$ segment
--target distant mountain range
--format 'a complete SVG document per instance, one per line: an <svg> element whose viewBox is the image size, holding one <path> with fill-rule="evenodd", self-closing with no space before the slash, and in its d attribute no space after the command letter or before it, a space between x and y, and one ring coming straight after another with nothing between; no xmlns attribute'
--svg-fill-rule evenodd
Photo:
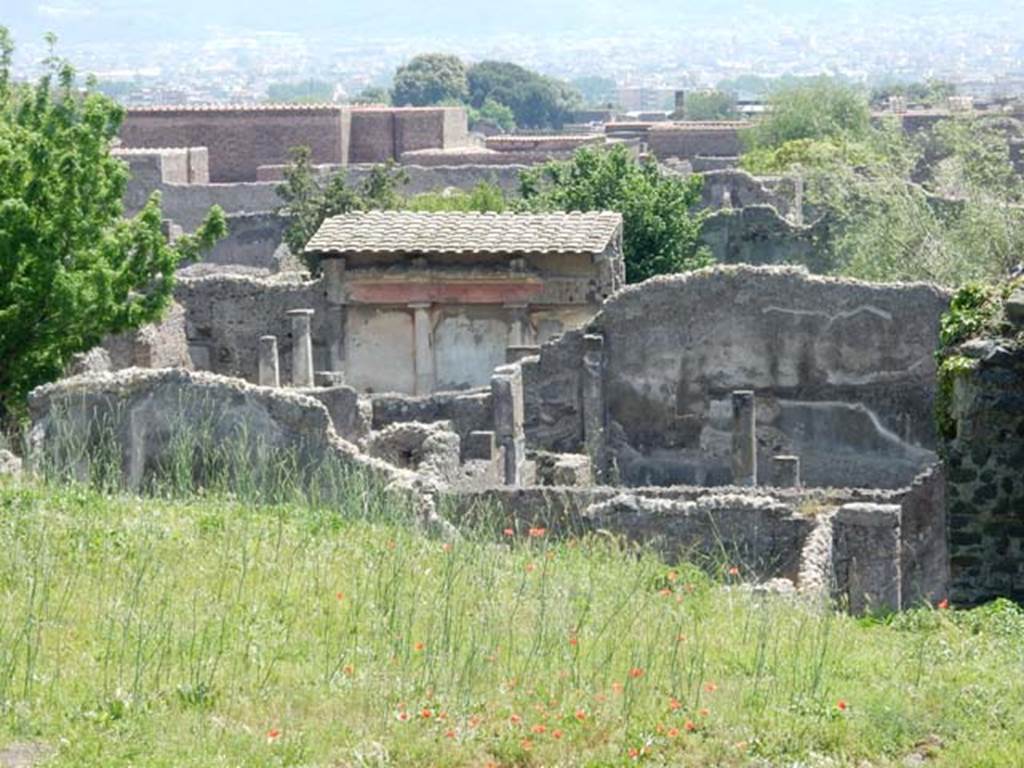
<svg viewBox="0 0 1024 768"><path fill-rule="evenodd" d="M626 4L618 0L475 0L304 0L296 4L247 0L11 0L15 8L0 11L0 22L10 27L17 40L38 40L47 31L55 31L65 43L121 43L143 40L172 40L204 38L210 30L312 32L319 38L328 33L342 36L490 36L499 34L578 33L613 36L679 27L681 34L699 35L701 26L712 23L724 28L742 28L753 18L817 17L823 25L838 26L852 19L866 19L883 26L894 12L905 18L935 15L981 18L1000 16L1019 20L1018 28L1024 28L1024 2L1017 0L906 0L896 5L889 0L843 0L825 3L820 0L723 0L635 0ZM814 32L813 25L799 31Z"/></svg>

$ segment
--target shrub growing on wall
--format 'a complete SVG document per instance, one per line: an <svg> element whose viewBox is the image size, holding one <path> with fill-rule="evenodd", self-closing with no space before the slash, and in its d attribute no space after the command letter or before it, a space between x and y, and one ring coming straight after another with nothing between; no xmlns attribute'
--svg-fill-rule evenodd
<svg viewBox="0 0 1024 768"><path fill-rule="evenodd" d="M126 331L159 319L172 297L175 269L181 260L196 258L227 231L222 211L214 207L198 231L169 245L163 234L159 196L155 193L137 216L124 219L122 201L128 176L127 166L109 154L124 114L121 108L91 85L82 92L76 89L74 68L51 54L45 74L34 84L13 83L11 75L12 44L7 30L0 26L0 421L8 422L23 411L25 394L34 387L59 377L73 355L97 345L108 334Z"/></svg>

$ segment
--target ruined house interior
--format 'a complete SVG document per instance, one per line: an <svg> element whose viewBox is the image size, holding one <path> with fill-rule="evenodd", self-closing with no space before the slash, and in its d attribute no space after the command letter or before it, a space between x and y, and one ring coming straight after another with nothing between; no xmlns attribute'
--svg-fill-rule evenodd
<svg viewBox="0 0 1024 768"><path fill-rule="evenodd" d="M293 448L313 465L329 454L426 498L424 516L456 522L491 509L510 525L543 525L558 534L611 530L677 559L727 550L751 580L778 590L832 596L854 611L894 610L950 596L969 603L999 592L1024 595L1024 535L1000 534L1008 570L980 576L969 538L950 538L950 529L972 525L946 508L949 468L940 463L934 412L939 322L951 295L928 284L874 284L816 276L796 267L729 265L624 285L621 217L615 213L509 214L371 212L328 218L306 248L320 269L316 276L284 266L279 237L268 248L266 228L246 230L246 216L273 217L265 210L235 211L241 232L219 258L183 269L165 322L107 342L78 361L72 375L32 394L33 442L52 440L56 410L74 413L85 436L99 422L117 424L126 476L140 487L172 443L176 424L202 416L224 437L244 429L268 445ZM154 114L128 116L124 156L181 163L177 226L195 226L190 214L233 192L215 188L214 174L267 193L268 182L255 180L281 157L252 157L230 141L231 119L168 114L180 138L153 128ZM261 119L309 121L330 161L458 150L464 135L452 110L331 114L300 111ZM803 226L783 182L738 186L712 171L704 191L719 202L759 189L756 207L778 197L771 214L797 232ZM367 144L365 123L390 136L388 147ZM132 154L131 136L143 147L165 146L158 154ZM161 186L167 168L137 184ZM274 268L253 268L254 241L264 261ZM481 171L467 165L465 184L477 183ZM1004 496L1021 498L1012 478Z"/></svg>

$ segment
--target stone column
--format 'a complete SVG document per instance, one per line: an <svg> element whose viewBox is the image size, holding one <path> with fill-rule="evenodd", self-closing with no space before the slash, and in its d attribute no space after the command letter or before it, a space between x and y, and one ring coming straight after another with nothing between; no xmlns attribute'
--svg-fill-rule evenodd
<svg viewBox="0 0 1024 768"><path fill-rule="evenodd" d="M258 385L278 388L280 384L277 337L272 335L260 337L259 344L258 375Z"/></svg>
<svg viewBox="0 0 1024 768"><path fill-rule="evenodd" d="M754 391L749 390L741 390L732 392L733 431L732 440L732 458L733 484L739 486L756 486L757 477L756 430L756 412Z"/></svg>
<svg viewBox="0 0 1024 768"><path fill-rule="evenodd" d="M798 456L792 455L777 455L772 457L773 467L774 484L776 487L791 488L799 488L801 484L800 479L800 460Z"/></svg>
<svg viewBox="0 0 1024 768"><path fill-rule="evenodd" d="M517 365L506 365L496 367L491 379L491 385L495 439L504 452L505 466L505 484L513 486L522 484L525 459L524 406L523 387L521 367Z"/></svg>
<svg viewBox="0 0 1024 768"><path fill-rule="evenodd" d="M295 309L287 312L292 324L292 386L299 388L308 388L314 385L311 327L311 319L314 313L314 309Z"/></svg>
<svg viewBox="0 0 1024 768"><path fill-rule="evenodd" d="M407 306L414 311L414 342L415 364L415 394L419 395L428 394L433 391L435 380L434 363L432 345L432 332L430 310L431 305L427 303L414 303Z"/></svg>
<svg viewBox="0 0 1024 768"><path fill-rule="evenodd" d="M321 266L323 273L322 283L327 304L327 313L325 324L329 354L329 372L344 375L346 356L345 342L347 319L347 300L345 289L346 259L339 257L329 257L322 260Z"/></svg>
<svg viewBox="0 0 1024 768"><path fill-rule="evenodd" d="M595 478L600 482L606 480L607 471L605 427L604 366L604 336L597 334L586 334L584 338L584 351L582 363L582 388L581 395L584 447L591 461Z"/></svg>

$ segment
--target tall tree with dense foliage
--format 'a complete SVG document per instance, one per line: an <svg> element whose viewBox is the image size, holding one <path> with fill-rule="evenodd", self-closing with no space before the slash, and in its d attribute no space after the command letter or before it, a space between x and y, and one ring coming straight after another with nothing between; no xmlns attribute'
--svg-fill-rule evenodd
<svg viewBox="0 0 1024 768"><path fill-rule="evenodd" d="M517 126L528 128L559 128L570 119L571 111L581 104L579 93L565 83L539 74L511 62L493 61L484 61L470 67L467 73L470 106L479 109L489 100L505 105L513 111Z"/></svg>
<svg viewBox="0 0 1024 768"><path fill-rule="evenodd" d="M130 330L159 319L171 300L176 268L181 260L196 258L226 232L224 214L215 207L196 233L169 245L162 231L159 198L155 193L137 217L124 219L122 201L129 175L126 165L109 153L121 123L124 110L90 86L83 93L76 89L74 68L51 54L46 72L34 85L14 83L11 76L12 42L6 29L0 26L0 419L9 422L22 413L28 390L59 377L73 355L99 344L105 335Z"/></svg>
<svg viewBox="0 0 1024 768"><path fill-rule="evenodd" d="M418 55L397 70L392 90L392 100L395 106L428 106L454 102L465 103L468 97L466 68L461 60L453 55L434 53Z"/></svg>
<svg viewBox="0 0 1024 768"><path fill-rule="evenodd" d="M555 161L523 173L521 188L524 207L529 210L599 211L612 210L622 214L624 225L624 255L627 282L638 282L656 275L687 271L711 264L711 256L699 239L703 216L691 212L700 197L701 178L695 174L687 178L663 174L654 161L638 161L622 146L610 150L582 148L568 161Z"/></svg>

